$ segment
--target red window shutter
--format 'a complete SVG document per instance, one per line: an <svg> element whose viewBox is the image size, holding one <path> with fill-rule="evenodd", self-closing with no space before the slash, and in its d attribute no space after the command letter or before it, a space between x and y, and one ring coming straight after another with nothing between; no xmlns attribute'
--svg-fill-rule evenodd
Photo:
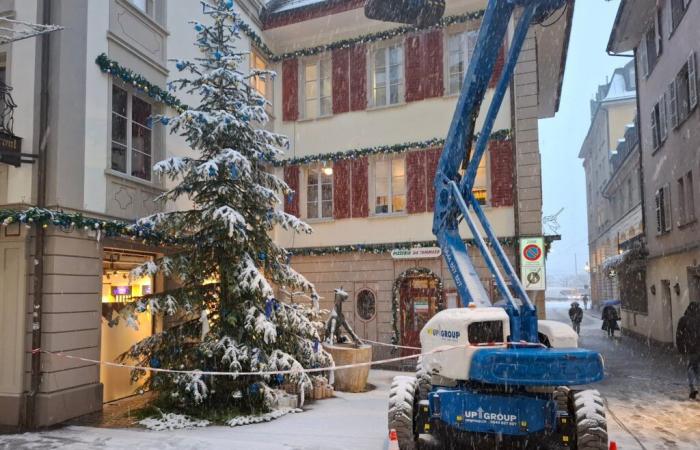
<svg viewBox="0 0 700 450"><path fill-rule="evenodd" d="M298 59L288 59L283 61L282 66L283 100L283 120L288 121L296 121L299 115L298 94Z"/></svg>
<svg viewBox="0 0 700 450"><path fill-rule="evenodd" d="M427 205L427 211L432 212L434 208L435 193L434 182L439 160L442 152L442 148L434 148L426 151L426 175L427 185L426 189Z"/></svg>
<svg viewBox="0 0 700 450"><path fill-rule="evenodd" d="M492 140L489 144L490 161L491 171L491 205L494 207L513 206L514 172L514 149L512 141L504 141Z"/></svg>
<svg viewBox="0 0 700 450"><path fill-rule="evenodd" d="M444 88L443 75L443 37L442 30L438 29L423 34L425 54L424 61L423 90L424 98L429 98L442 96Z"/></svg>
<svg viewBox="0 0 700 450"><path fill-rule="evenodd" d="M299 166L296 165L284 166L284 180L285 182L293 192L285 195L284 202L284 211L287 213L298 217L300 213L299 210L299 177L300 173Z"/></svg>
<svg viewBox="0 0 700 450"><path fill-rule="evenodd" d="M368 217L368 167L369 165L367 157L352 160L352 218L363 217Z"/></svg>
<svg viewBox="0 0 700 450"><path fill-rule="evenodd" d="M350 111L356 111L365 110L367 107L367 80L366 65L367 53L365 45L360 44L354 46L349 49L349 58L350 62L349 69L350 78L349 82L350 92Z"/></svg>
<svg viewBox="0 0 700 450"><path fill-rule="evenodd" d="M422 213L426 211L426 151L415 151L407 153L406 160L407 182L407 210L409 214Z"/></svg>
<svg viewBox="0 0 700 450"><path fill-rule="evenodd" d="M423 40L421 35L410 35L405 40L405 100L408 102L423 100L422 78L423 80L423 57L422 44Z"/></svg>
<svg viewBox="0 0 700 450"><path fill-rule="evenodd" d="M350 183L351 165L350 161L344 160L335 161L333 165L333 196L334 206L333 210L335 219L345 219L350 217L350 197L351 199Z"/></svg>
<svg viewBox="0 0 700 450"><path fill-rule="evenodd" d="M349 83L349 49L337 49L332 52L332 84L333 106L333 114L348 112L350 108Z"/></svg>
<svg viewBox="0 0 700 450"><path fill-rule="evenodd" d="M505 44L500 48L494 68L492 76L489 83L489 88L495 88L501 76L504 67L505 61Z"/></svg>

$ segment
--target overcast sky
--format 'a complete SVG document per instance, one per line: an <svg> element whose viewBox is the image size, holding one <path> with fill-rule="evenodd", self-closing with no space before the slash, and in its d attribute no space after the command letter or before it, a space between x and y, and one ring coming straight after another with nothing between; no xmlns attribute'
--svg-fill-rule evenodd
<svg viewBox="0 0 700 450"><path fill-rule="evenodd" d="M553 278L563 275L575 274L575 255L578 262L578 272L582 274L584 265L588 261L585 175L578 154L590 123L590 108L589 103L599 84L604 84L615 68L623 66L630 59L607 56L606 47L619 2L619 0L577 0L575 8L571 38L559 112L553 119L540 120L540 147L542 158L544 205L543 212L544 216L556 213L561 207L565 208L559 217L561 241L555 243L547 261L547 273Z"/></svg>

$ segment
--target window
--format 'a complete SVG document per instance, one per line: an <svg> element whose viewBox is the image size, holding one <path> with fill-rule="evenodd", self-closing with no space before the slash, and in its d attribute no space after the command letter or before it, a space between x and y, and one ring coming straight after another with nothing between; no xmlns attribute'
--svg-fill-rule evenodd
<svg viewBox="0 0 700 450"><path fill-rule="evenodd" d="M374 318L376 310L376 299L374 294L371 290L367 289L363 289L358 293L357 298L357 302L356 307L358 316L363 320L368 321Z"/></svg>
<svg viewBox="0 0 700 450"><path fill-rule="evenodd" d="M686 212L685 185L684 177L682 177L677 180L677 193L678 217L678 226L684 225L687 221Z"/></svg>
<svg viewBox="0 0 700 450"><path fill-rule="evenodd" d="M658 149L667 136L665 105L662 97L657 104L655 104L651 112L650 123L653 147L654 150Z"/></svg>
<svg viewBox="0 0 700 450"><path fill-rule="evenodd" d="M489 187L488 178L488 153L482 156L482 158L479 164L472 188L472 193L480 205L486 205L488 201L488 185ZM466 173L466 168L460 168L459 172L462 177L464 177ZM470 153L469 157L471 157Z"/></svg>
<svg viewBox="0 0 700 450"><path fill-rule="evenodd" d="M153 4L154 0L130 0L131 3L137 8L149 16L153 16L154 5Z"/></svg>
<svg viewBox="0 0 700 450"><path fill-rule="evenodd" d="M470 32L462 32L448 35L447 40L447 47L448 51L447 58L447 84L446 91L450 94L456 94L460 92L462 87L464 78L470 61L473 54L478 33L474 31Z"/></svg>
<svg viewBox="0 0 700 450"><path fill-rule="evenodd" d="M642 71L642 75L647 78L653 70L661 53L660 41L660 30L657 21L643 34L638 50L639 54L639 59Z"/></svg>
<svg viewBox="0 0 700 450"><path fill-rule="evenodd" d="M669 88L669 96L672 100L669 107L674 109L670 112L673 128L684 122L695 108L698 102L697 95L697 88L696 69L695 54L691 53L686 62L676 76Z"/></svg>
<svg viewBox="0 0 700 450"><path fill-rule="evenodd" d="M469 343L473 345L486 344L499 344L504 342L505 340L503 328L503 323L500 321L487 321L483 322L477 322L471 323L468 327L467 332Z"/></svg>
<svg viewBox="0 0 700 450"><path fill-rule="evenodd" d="M152 131L150 121L152 113L152 105L120 87L113 86L112 93L112 123L111 166L112 170L146 180L151 180L152 152Z"/></svg>
<svg viewBox="0 0 700 450"><path fill-rule="evenodd" d="M375 106L381 106L397 104L403 101L403 74L404 70L403 65L403 47L400 43L395 45L375 49L372 53L371 88L371 103Z"/></svg>
<svg viewBox="0 0 700 450"><path fill-rule="evenodd" d="M303 117L308 119L331 115L332 114L331 61L328 57L311 61L307 61L302 64L302 103L301 108Z"/></svg>
<svg viewBox="0 0 700 450"><path fill-rule="evenodd" d="M257 92L270 101L272 101L272 95L273 83L272 83L269 75L265 76L259 75L261 76L255 76L251 78L251 85ZM267 62L257 51L253 50L250 55L250 67L254 70L268 70Z"/></svg>
<svg viewBox="0 0 700 450"><path fill-rule="evenodd" d="M688 7L690 0L671 0L671 5L672 21L673 29L675 30L681 21Z"/></svg>
<svg viewBox="0 0 700 450"><path fill-rule="evenodd" d="M375 161L375 214L386 214L404 212L406 209L406 183L405 158L395 158L393 159L381 159Z"/></svg>
<svg viewBox="0 0 700 450"><path fill-rule="evenodd" d="M669 193L670 189L668 185L666 185L655 192L655 200L657 234L661 234L669 232L671 229L671 201Z"/></svg>
<svg viewBox="0 0 700 450"><path fill-rule="evenodd" d="M307 174L307 187L306 196L307 218L314 219L333 218L333 171L332 167L325 167L309 167Z"/></svg>

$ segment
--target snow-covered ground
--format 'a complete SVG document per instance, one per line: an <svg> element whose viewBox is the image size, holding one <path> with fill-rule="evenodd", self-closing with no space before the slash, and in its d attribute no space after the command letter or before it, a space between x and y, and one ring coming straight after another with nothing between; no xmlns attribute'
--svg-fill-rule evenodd
<svg viewBox="0 0 700 450"><path fill-rule="evenodd" d="M680 449L700 449L700 402L689 400L685 368L676 351L654 347L650 348L635 339L625 336L609 339L601 329L600 313L587 311L582 326L580 346L601 352L604 358L606 367L606 380L595 386L607 401L607 413L610 439L616 441L620 450L635 449ZM548 302L548 317L568 323L569 302Z"/></svg>
<svg viewBox="0 0 700 450"><path fill-rule="evenodd" d="M78 450L99 448L114 449L225 449L236 448L262 450L292 449L307 450L336 449L379 450L386 449L388 388L395 372L372 370L369 380L377 389L363 394L336 393L336 398L311 403L305 412L285 416L272 422L233 428L221 426L174 431L154 432L136 428L120 429L69 427L38 433L0 436L0 449L73 449ZM621 450L700 449L700 402L688 400L684 366L674 351L648 347L629 337L607 338L600 328L601 322L597 316L587 311L582 328L581 346L602 352L606 363L606 380L595 386L606 399L610 438L616 442ZM568 323L568 302L553 302L548 304L549 318Z"/></svg>
<svg viewBox="0 0 700 450"><path fill-rule="evenodd" d="M100 448L134 450L157 449L161 450L178 449L206 450L231 449L280 450L284 449L307 450L380 450L385 448L387 439L387 410L388 392L391 381L396 372L372 370L369 382L377 387L373 391L361 394L337 393L335 398L312 403L304 413L291 414L267 423L232 428L219 426L182 430L157 432L134 428L124 429L91 428L74 426L38 433L0 436L0 449L59 449L84 450Z"/></svg>

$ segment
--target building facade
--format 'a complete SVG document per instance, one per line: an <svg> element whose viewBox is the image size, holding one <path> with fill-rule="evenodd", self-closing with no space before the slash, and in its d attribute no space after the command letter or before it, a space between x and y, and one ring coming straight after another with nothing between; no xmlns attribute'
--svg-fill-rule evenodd
<svg viewBox="0 0 700 450"><path fill-rule="evenodd" d="M648 252L646 279L648 298L648 314L637 316L637 332L645 337L665 343L673 343L678 322L690 301L700 301L700 235L695 212L698 207L698 180L700 167L700 130L698 126L697 55L700 48L700 31L696 25L700 15L700 5L696 2L680 0L653 1L646 0L637 2L625 1L621 3L607 50L618 53L634 51L638 77L637 87L643 181L643 205L645 221L645 238Z"/></svg>
<svg viewBox="0 0 700 450"><path fill-rule="evenodd" d="M642 234L641 201L640 189L638 147L634 138L636 109L634 63L631 61L623 67L615 70L609 82L599 87L591 104L591 124L578 156L582 159L586 177L590 286L592 305L599 306L604 300L620 299L619 287L615 277L604 267L607 259L619 254L628 241Z"/></svg>
<svg viewBox="0 0 700 450"><path fill-rule="evenodd" d="M432 236L433 179L442 144L440 139L446 137L486 1L448 1L449 24L418 32L386 33L397 25L365 19L361 2L348 2L344 8L325 1L309 2L275 1L267 5L263 26L266 39L280 52L291 56L275 66L280 76L276 81L275 130L292 137L290 158L280 172L299 195L284 199L287 212L297 213L314 227L314 233L301 237L279 231L276 241L292 251L292 265L318 286L324 307L331 307L332 290L342 286L350 295L345 314L362 339L418 347L418 334L425 322L440 308L459 305L454 283ZM542 198L540 157L538 143L538 119L552 116L557 110L572 8L552 27L533 27L525 44L511 88L496 121L494 137L476 178L475 193L516 267L518 238L522 236L542 236ZM496 288L475 246L470 251L483 281L497 301ZM388 356L391 348L374 346L374 358ZM544 292L532 292L543 313ZM493 90L488 90L486 108ZM337 48L339 40L348 43Z"/></svg>
<svg viewBox="0 0 700 450"><path fill-rule="evenodd" d="M241 51L250 52L247 66L277 71L275 80L256 78L252 84L270 100L271 130L290 136L290 158L275 169L297 192L285 198L283 207L309 221L316 231L310 236L293 236L276 229L276 242L292 249L292 264L318 286L325 307L330 307L333 288L342 287L352 295L345 314L361 337L382 342L415 343L422 324L440 308L458 305L453 283L435 247L432 233L432 179L441 144L449 126L486 0L448 1L445 24L424 32L364 19L361 0L307 2L242 0L236 3L247 26L241 30ZM188 152L185 141L148 121L153 114L175 114L179 105L197 102L185 94L176 99L167 93L167 83L179 76L173 60L197 57L191 20L203 20L199 2L167 2L163 0L1 0L0 11L22 21L63 25L64 29L45 38L20 41L0 48L1 71L17 105L13 134L22 138L22 152L37 154L42 163L15 165L0 164L0 209L39 206L106 220L131 220L167 208L185 206L159 204L153 200L169 186L150 173L154 161ZM103 402L131 395L137 387L129 383L129 372L50 354L58 352L95 360L110 360L144 337L163 328L159 318L141 317L139 334L122 325L110 326L124 300L164 288L168 281L160 278L129 280L129 269L163 252L132 239L107 238L97 231L69 225L25 228L13 223L0 227L0 427L46 426L101 409ZM573 4L562 18L549 27L534 26L524 47L508 97L501 110L475 189L515 265L518 237L541 237L541 174L537 121L557 111ZM478 257L476 265L488 286L491 279ZM543 312L543 295L533 292ZM37 367L36 348L43 349Z"/></svg>

